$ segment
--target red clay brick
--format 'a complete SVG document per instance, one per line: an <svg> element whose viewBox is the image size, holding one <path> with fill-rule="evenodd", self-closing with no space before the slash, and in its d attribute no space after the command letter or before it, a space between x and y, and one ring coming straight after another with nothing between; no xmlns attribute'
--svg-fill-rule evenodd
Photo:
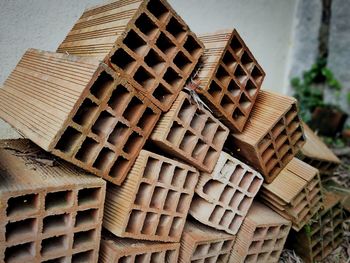
<svg viewBox="0 0 350 263"><path fill-rule="evenodd" d="M168 153L177 157L194 166L201 171L208 172L212 172L228 135L229 130L208 111L199 107L186 92L181 92L171 108L168 112L163 114L157 124L150 137L150 139L158 146Z"/></svg>
<svg viewBox="0 0 350 263"><path fill-rule="evenodd" d="M223 230L230 234L235 235L240 227L252 203L253 199L262 185L263 180L262 176L251 168L224 152L221 152L220 157L212 173L211 174L201 173L195 191L196 194L192 201L189 213L197 220L204 224L220 230Z"/></svg>
<svg viewBox="0 0 350 263"><path fill-rule="evenodd" d="M156 105L164 111L167 111L183 87L203 52L204 46L186 24L165 0L127 0L123 1L116 1L87 9L81 16L58 49L58 52L73 54L83 56L95 57L108 64L121 75L128 79L134 87L138 89Z"/></svg>
<svg viewBox="0 0 350 263"><path fill-rule="evenodd" d="M52 158L28 141L24 140L8 140L0 142L0 174L1 178L0 193L1 206L0 211L1 236L0 241L1 262L11 263L16 262L43 262L49 260L55 260L59 262L97 262L98 256L106 184L102 179L90 176L61 161L55 161L52 165Z"/></svg>
<svg viewBox="0 0 350 263"><path fill-rule="evenodd" d="M224 233L213 229L196 222L192 222L188 221L185 226L181 241L179 259L178 263L197 262L207 262L211 263L220 262L227 262L235 239L235 236Z"/></svg>
<svg viewBox="0 0 350 263"><path fill-rule="evenodd" d="M233 262L237 263L241 262L250 263L256 262L263 263L271 263L278 262L287 237L291 227L291 223L279 215L269 208L257 202L254 202L245 219L237 235L235 243L232 250L229 262Z"/></svg>
<svg viewBox="0 0 350 263"><path fill-rule="evenodd" d="M120 238L110 235L102 236L101 241L100 255L99 262L102 263L114 263L137 262L150 262L157 263L166 262L173 263L177 262L178 258L180 243L158 243L146 241L142 241L127 239Z"/></svg>
<svg viewBox="0 0 350 263"><path fill-rule="evenodd" d="M265 204L284 217L292 222L292 228L299 232L315 213L317 213L323 204L322 189L318 170L294 157L280 173L271 184L263 184L261 195Z"/></svg>
<svg viewBox="0 0 350 263"><path fill-rule="evenodd" d="M271 183L279 173L298 152L305 142L302 126L298 114L297 103L296 99L266 91L260 91L258 96L250 118L244 130L241 134L233 134L229 137L227 147L236 155L262 173L267 183Z"/></svg>
<svg viewBox="0 0 350 263"><path fill-rule="evenodd" d="M198 38L204 42L205 48L203 58L198 76L201 84L197 91L206 103L213 111L215 116L219 118L223 123L233 131L238 132L242 132L245 124L248 119L265 76L264 72L236 30L226 30L203 35Z"/></svg>
<svg viewBox="0 0 350 263"><path fill-rule="evenodd" d="M67 55L30 49L25 54L0 91L0 117L9 123L42 148L94 174L102 177L116 184L121 184L155 125L160 115L160 110L147 99L141 95L124 79L119 77L111 70L95 59L83 58Z"/></svg>
<svg viewBox="0 0 350 263"><path fill-rule="evenodd" d="M156 241L173 242L179 242L186 218L198 179L198 172L192 167L147 151L142 150L134 165L123 184L119 187L108 184L106 197L104 221L104 227L117 236Z"/></svg>

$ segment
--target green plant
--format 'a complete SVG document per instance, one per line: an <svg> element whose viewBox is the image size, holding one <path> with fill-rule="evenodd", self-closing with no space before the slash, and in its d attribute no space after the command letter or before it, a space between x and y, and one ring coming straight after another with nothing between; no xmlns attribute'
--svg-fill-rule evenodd
<svg viewBox="0 0 350 263"><path fill-rule="evenodd" d="M296 77L291 80L291 84L295 92L294 96L298 99L300 107L300 114L303 120L307 122L311 121L311 115L313 111L316 107L336 107L335 105L325 104L323 99L324 99L324 85L335 91L335 94L338 98L342 88L340 83L334 76L334 75L330 69L326 67L326 60L321 58L313 65L310 70L304 72L302 78ZM349 105L350 103L350 92L348 95Z"/></svg>

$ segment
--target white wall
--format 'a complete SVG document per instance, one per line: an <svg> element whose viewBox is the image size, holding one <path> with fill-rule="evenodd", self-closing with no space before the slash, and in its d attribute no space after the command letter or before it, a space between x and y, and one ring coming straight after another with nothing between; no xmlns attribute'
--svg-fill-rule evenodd
<svg viewBox="0 0 350 263"><path fill-rule="evenodd" d="M292 32L293 19L296 8L297 0L173 0L169 0L173 7L183 18L195 33L209 32L222 29L235 27L239 32L253 53L264 69L267 75L263 85L264 88L286 93L286 70ZM103 0L0 0L0 58L1 62L0 83L3 83L27 48L36 48L54 51L83 11L85 7L103 2ZM19 136L6 124L0 121L0 138L7 138Z"/></svg>

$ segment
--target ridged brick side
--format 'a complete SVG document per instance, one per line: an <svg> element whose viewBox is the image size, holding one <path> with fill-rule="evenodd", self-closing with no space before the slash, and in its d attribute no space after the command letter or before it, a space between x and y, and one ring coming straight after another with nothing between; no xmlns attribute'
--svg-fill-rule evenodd
<svg viewBox="0 0 350 263"><path fill-rule="evenodd" d="M1 262L17 262L21 261L36 262L43 262L49 260L73 261L84 258L88 262L98 262L99 245L105 195L105 182L101 179L90 176L61 161L57 161L26 140L7 140L0 142L0 175L2 183L0 187L0 198L3 205L0 210L1 226L3 226L0 239L2 253Z"/></svg>
<svg viewBox="0 0 350 263"><path fill-rule="evenodd" d="M198 91L202 96L204 101L212 108L214 115L220 119L225 125L235 132L242 132L245 124L248 119L265 76L264 72L236 30L227 30L203 35L199 37L205 45L205 49L198 76L201 85Z"/></svg>
<svg viewBox="0 0 350 263"><path fill-rule="evenodd" d="M157 124L150 137L152 141L169 154L177 157L191 164L201 171L208 172L212 172L221 152L224 143L228 135L229 130L207 110L199 107L186 92L182 91L168 112L163 114Z"/></svg>

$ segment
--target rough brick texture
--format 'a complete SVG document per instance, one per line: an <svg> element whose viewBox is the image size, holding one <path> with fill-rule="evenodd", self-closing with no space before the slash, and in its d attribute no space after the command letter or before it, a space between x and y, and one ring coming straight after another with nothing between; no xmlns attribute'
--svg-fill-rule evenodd
<svg viewBox="0 0 350 263"><path fill-rule="evenodd" d="M281 215L292 222L292 226L294 230L299 231L322 206L323 204L322 186L321 184L318 170L294 157L283 170L279 174L271 184L263 184L260 195L264 201L264 203Z"/></svg>
<svg viewBox="0 0 350 263"><path fill-rule="evenodd" d="M186 24L165 0L123 0L110 3L87 9L82 15L59 47L58 52L74 54L81 56L93 56L108 64L121 75L128 79L134 87L138 89L156 105L164 111L168 110L187 80L203 52L204 46L190 30Z"/></svg>
<svg viewBox="0 0 350 263"><path fill-rule="evenodd" d="M242 263L251 263L255 262L262 263L271 263L278 262L287 237L291 227L291 222L282 217L269 208L257 202L254 202L237 235L235 243L232 250L229 262Z"/></svg>
<svg viewBox="0 0 350 263"><path fill-rule="evenodd" d="M147 99L137 93L130 84L94 59L84 58L61 54L30 49L25 54L0 91L0 116L27 137L44 149L94 174L102 177L116 184L120 184L124 179L158 119L161 111Z"/></svg>
<svg viewBox="0 0 350 263"><path fill-rule="evenodd" d="M179 242L193 195L195 186L198 180L198 172L192 167L147 151L142 150L134 165L123 184L119 187L112 185L108 185L106 197L104 221L104 227L117 236L149 240L171 242Z"/></svg>
<svg viewBox="0 0 350 263"><path fill-rule="evenodd" d="M201 173L195 191L196 194L192 201L189 213L197 220L204 224L226 232L230 234L236 234L252 203L253 199L262 185L263 179L260 174L238 160L232 157L225 152L221 152L220 157L212 173L211 174Z"/></svg>
<svg viewBox="0 0 350 263"><path fill-rule="evenodd" d="M217 263L215 262L223 263L227 263L235 238L235 236L224 233L213 229L196 222L187 221L185 226L181 241L179 259L179 263L198 262L202 262Z"/></svg>
<svg viewBox="0 0 350 263"><path fill-rule="evenodd" d="M322 175L332 175L334 171L339 165L341 162L339 159L327 146L304 122L303 124L306 141L305 145L301 149L301 151L297 154L298 158L318 169Z"/></svg>
<svg viewBox="0 0 350 263"><path fill-rule="evenodd" d="M324 204L324 209L317 213L301 231L297 232L292 231L289 241L290 245L306 263L319 262L325 258L343 242L343 230L342 226L343 220L343 210L340 202L340 198L336 195L331 193L325 193Z"/></svg>
<svg viewBox="0 0 350 263"><path fill-rule="evenodd" d="M296 101L294 98L280 95L266 91L260 91L258 96L250 118L244 130L241 134L233 134L229 137L227 145L233 153L255 168L262 173L267 183L271 183L278 174L298 152L305 142L303 134L303 129L299 119Z"/></svg>
<svg viewBox="0 0 350 263"><path fill-rule="evenodd" d="M163 262L174 263L178 262L178 258L180 243L158 243L147 241L142 241L127 239L120 238L110 235L102 236L101 243L99 263L116 263L137 262L161 263Z"/></svg>
<svg viewBox="0 0 350 263"><path fill-rule="evenodd" d="M252 109L264 78L266 75L236 30L226 30L222 31L203 35L199 37L205 45L205 49L198 76L200 81L200 87L197 91L206 103L213 111L215 116L219 118L223 123L233 131L238 132L242 131Z"/></svg>
<svg viewBox="0 0 350 263"><path fill-rule="evenodd" d="M25 140L0 141L0 175L1 179L0 190L1 205L0 210L0 248L1 262L11 263L18 262L47 262L51 260L55 262L97 262L98 257L105 191L105 183L102 179L90 176L61 161L54 161L37 147Z"/></svg>
<svg viewBox="0 0 350 263"><path fill-rule="evenodd" d="M173 155L193 165L201 171L208 172L212 172L228 135L229 130L208 111L199 107L186 92L181 92L169 111L163 114L157 124L150 137L153 142L169 154Z"/></svg>

